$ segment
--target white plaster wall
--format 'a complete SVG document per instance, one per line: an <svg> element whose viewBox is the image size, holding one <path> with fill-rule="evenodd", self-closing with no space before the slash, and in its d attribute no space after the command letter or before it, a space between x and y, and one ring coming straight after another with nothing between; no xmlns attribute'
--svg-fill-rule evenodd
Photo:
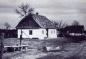
<svg viewBox="0 0 86 59"><path fill-rule="evenodd" d="M22 33L23 31L22 36L24 38L36 38L43 39L48 36L45 34L47 33L46 29L22 29ZM21 29L18 29L18 38L20 38L21 33ZM32 35L29 35L29 30L32 30ZM41 32L45 31L44 32L44 33Z"/></svg>
<svg viewBox="0 0 86 59"><path fill-rule="evenodd" d="M48 38L57 38L57 30L55 29L48 29Z"/></svg>

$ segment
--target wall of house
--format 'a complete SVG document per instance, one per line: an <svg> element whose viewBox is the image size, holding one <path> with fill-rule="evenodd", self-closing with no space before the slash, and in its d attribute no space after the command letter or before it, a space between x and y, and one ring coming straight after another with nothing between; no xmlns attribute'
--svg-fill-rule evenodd
<svg viewBox="0 0 86 59"><path fill-rule="evenodd" d="M48 38L57 38L57 30L55 29L48 29Z"/></svg>
<svg viewBox="0 0 86 59"><path fill-rule="evenodd" d="M84 34L82 33L69 33L69 35L74 36L80 36Z"/></svg>
<svg viewBox="0 0 86 59"><path fill-rule="evenodd" d="M25 38L36 38L43 39L48 36L47 35L46 33L47 33L46 29L22 29L22 37ZM18 29L18 38L20 38L21 33L21 29ZM30 31L32 31L32 34L30 34Z"/></svg>
<svg viewBox="0 0 86 59"><path fill-rule="evenodd" d="M47 33L46 29L28 29L22 29L22 37L25 38L37 38L42 39L47 38ZM48 29L48 38L57 38L57 30L55 29ZM20 38L21 33L21 29L18 29L18 38ZM30 32L32 30L32 34L31 36Z"/></svg>

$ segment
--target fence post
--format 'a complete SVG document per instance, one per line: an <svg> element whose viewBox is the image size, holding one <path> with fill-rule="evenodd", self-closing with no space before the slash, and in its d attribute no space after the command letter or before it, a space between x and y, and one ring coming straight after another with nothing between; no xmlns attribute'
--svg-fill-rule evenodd
<svg viewBox="0 0 86 59"><path fill-rule="evenodd" d="M20 35L20 45L21 47L22 39L22 35Z"/></svg>
<svg viewBox="0 0 86 59"><path fill-rule="evenodd" d="M22 33L20 36L20 52L22 47L22 45L21 47L22 43Z"/></svg>
<svg viewBox="0 0 86 59"><path fill-rule="evenodd" d="M0 59L4 59L3 58L4 46L3 39L4 41L4 33L1 33L0 36Z"/></svg>

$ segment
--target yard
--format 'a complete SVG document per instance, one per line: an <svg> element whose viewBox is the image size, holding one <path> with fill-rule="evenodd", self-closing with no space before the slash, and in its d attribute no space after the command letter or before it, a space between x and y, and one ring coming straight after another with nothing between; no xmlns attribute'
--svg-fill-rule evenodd
<svg viewBox="0 0 86 59"><path fill-rule="evenodd" d="M8 53L4 53L4 57L2 58L7 59L75 59L73 58L78 59L85 59L86 58L85 54L86 56L86 43L85 45L86 42L84 41L78 43L68 42L66 38L59 37L61 38L53 39L42 40L38 40L32 39L34 40L28 39L23 39L22 41L22 45L28 45L29 46L28 50L24 51L17 51ZM4 39L4 45L9 45L10 46L15 45L19 45L19 39L15 38L11 38L9 39ZM44 52L40 49L44 46L51 46L49 47L54 46L61 46L61 50L54 51Z"/></svg>

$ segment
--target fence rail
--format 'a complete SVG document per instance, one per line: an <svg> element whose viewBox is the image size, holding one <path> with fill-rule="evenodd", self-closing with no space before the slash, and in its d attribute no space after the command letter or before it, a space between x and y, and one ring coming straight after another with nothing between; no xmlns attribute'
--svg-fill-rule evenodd
<svg viewBox="0 0 86 59"><path fill-rule="evenodd" d="M4 46L4 54L5 52L9 52L20 51L26 51L28 49L28 45L22 45L20 46Z"/></svg>

